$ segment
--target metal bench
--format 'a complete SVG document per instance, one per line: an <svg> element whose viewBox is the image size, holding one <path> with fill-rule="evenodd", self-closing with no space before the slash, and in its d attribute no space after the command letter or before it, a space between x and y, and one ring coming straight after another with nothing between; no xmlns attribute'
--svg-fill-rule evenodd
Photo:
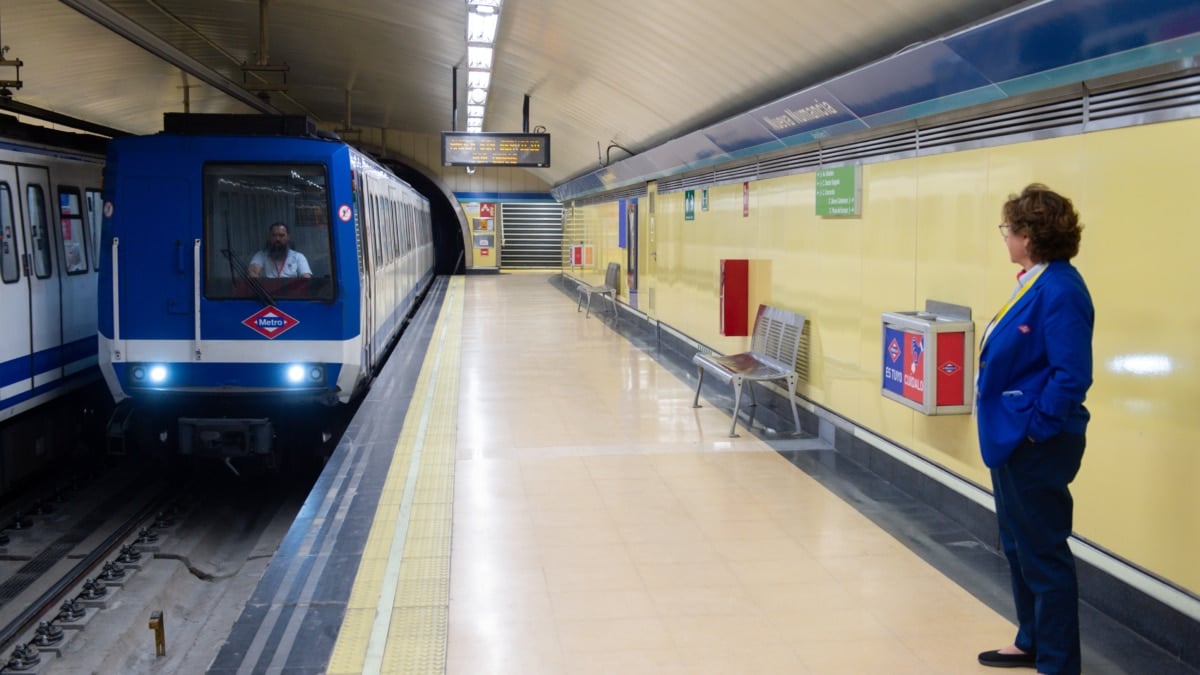
<svg viewBox="0 0 1200 675"><path fill-rule="evenodd" d="M737 437L736 427L743 383L779 380L786 380L788 397L792 410L796 432L801 431L795 399L797 382L796 361L806 317L781 309L760 304L755 321L750 351L726 356L697 353L691 361L698 367L699 376L693 407L700 408L699 399L705 372L708 371L723 382L733 384L735 405L729 437ZM752 399L757 404L753 388L750 386Z"/></svg>
<svg viewBox="0 0 1200 675"><path fill-rule="evenodd" d="M585 318L590 316L590 307L593 295L598 295L608 298L613 305L614 317L618 316L618 310L615 299L619 286L620 264L613 262L608 264L603 285L579 284L579 301L577 305L577 311L581 310L585 296L587 300L587 311Z"/></svg>

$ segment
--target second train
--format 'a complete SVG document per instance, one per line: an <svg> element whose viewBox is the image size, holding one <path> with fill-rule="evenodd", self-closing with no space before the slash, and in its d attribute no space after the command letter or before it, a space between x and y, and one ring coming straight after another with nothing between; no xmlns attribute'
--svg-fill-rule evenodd
<svg viewBox="0 0 1200 675"><path fill-rule="evenodd" d="M289 452L309 452L327 439L329 423L367 387L433 277L434 260L428 200L364 153L322 133L303 117L168 115L161 134L112 140L105 170L103 229L100 236L99 357L101 369L118 406L109 427L110 446L119 449L131 444L155 454L264 459L275 465Z"/></svg>

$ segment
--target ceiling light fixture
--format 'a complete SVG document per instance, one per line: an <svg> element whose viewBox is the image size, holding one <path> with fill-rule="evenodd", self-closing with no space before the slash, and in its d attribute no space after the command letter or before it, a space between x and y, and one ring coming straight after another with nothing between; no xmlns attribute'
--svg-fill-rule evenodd
<svg viewBox="0 0 1200 675"><path fill-rule="evenodd" d="M467 94L468 111L467 128L468 132L481 132L491 75L495 39L501 7L503 0L467 0L468 17L466 37L468 45L468 71Z"/></svg>

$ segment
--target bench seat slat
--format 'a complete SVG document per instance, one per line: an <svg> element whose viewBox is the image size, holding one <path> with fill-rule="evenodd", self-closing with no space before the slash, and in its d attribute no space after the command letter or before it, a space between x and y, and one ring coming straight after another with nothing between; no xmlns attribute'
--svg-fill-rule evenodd
<svg viewBox="0 0 1200 675"><path fill-rule="evenodd" d="M749 352L725 356L721 356L697 354L693 359L694 364L705 367L714 375L726 382L736 375L740 375L746 380L765 381L785 378L789 371L784 365L773 359L769 360Z"/></svg>

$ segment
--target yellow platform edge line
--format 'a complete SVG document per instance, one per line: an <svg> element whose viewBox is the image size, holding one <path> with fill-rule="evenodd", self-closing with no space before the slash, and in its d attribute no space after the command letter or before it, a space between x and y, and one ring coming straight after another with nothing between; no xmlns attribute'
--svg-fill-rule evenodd
<svg viewBox="0 0 1200 675"><path fill-rule="evenodd" d="M427 601L443 596L449 580L449 565L436 565L419 575L412 575L412 566L401 564L406 540L417 537L423 540L413 548L423 556L431 555L428 529L414 523L414 518L448 523L452 508L453 478L465 278L452 276L414 392L394 454L350 596L350 602L330 658L328 673L390 672L397 663L407 660L398 654L423 654L422 663L430 666L430 658L443 665L434 670L444 672L448 608L429 614L432 624L421 627L406 619L403 631L391 623L396 611L396 598L422 597ZM435 538L444 541L444 556L448 562L450 551L449 526ZM396 587L390 598L380 600L392 583ZM398 527L406 531L405 539L397 546ZM421 504L413 506L418 484L421 489ZM382 629L388 639L380 651L379 634ZM421 480L426 469L434 479ZM435 485L444 495L430 494ZM417 452L420 464L411 466Z"/></svg>

